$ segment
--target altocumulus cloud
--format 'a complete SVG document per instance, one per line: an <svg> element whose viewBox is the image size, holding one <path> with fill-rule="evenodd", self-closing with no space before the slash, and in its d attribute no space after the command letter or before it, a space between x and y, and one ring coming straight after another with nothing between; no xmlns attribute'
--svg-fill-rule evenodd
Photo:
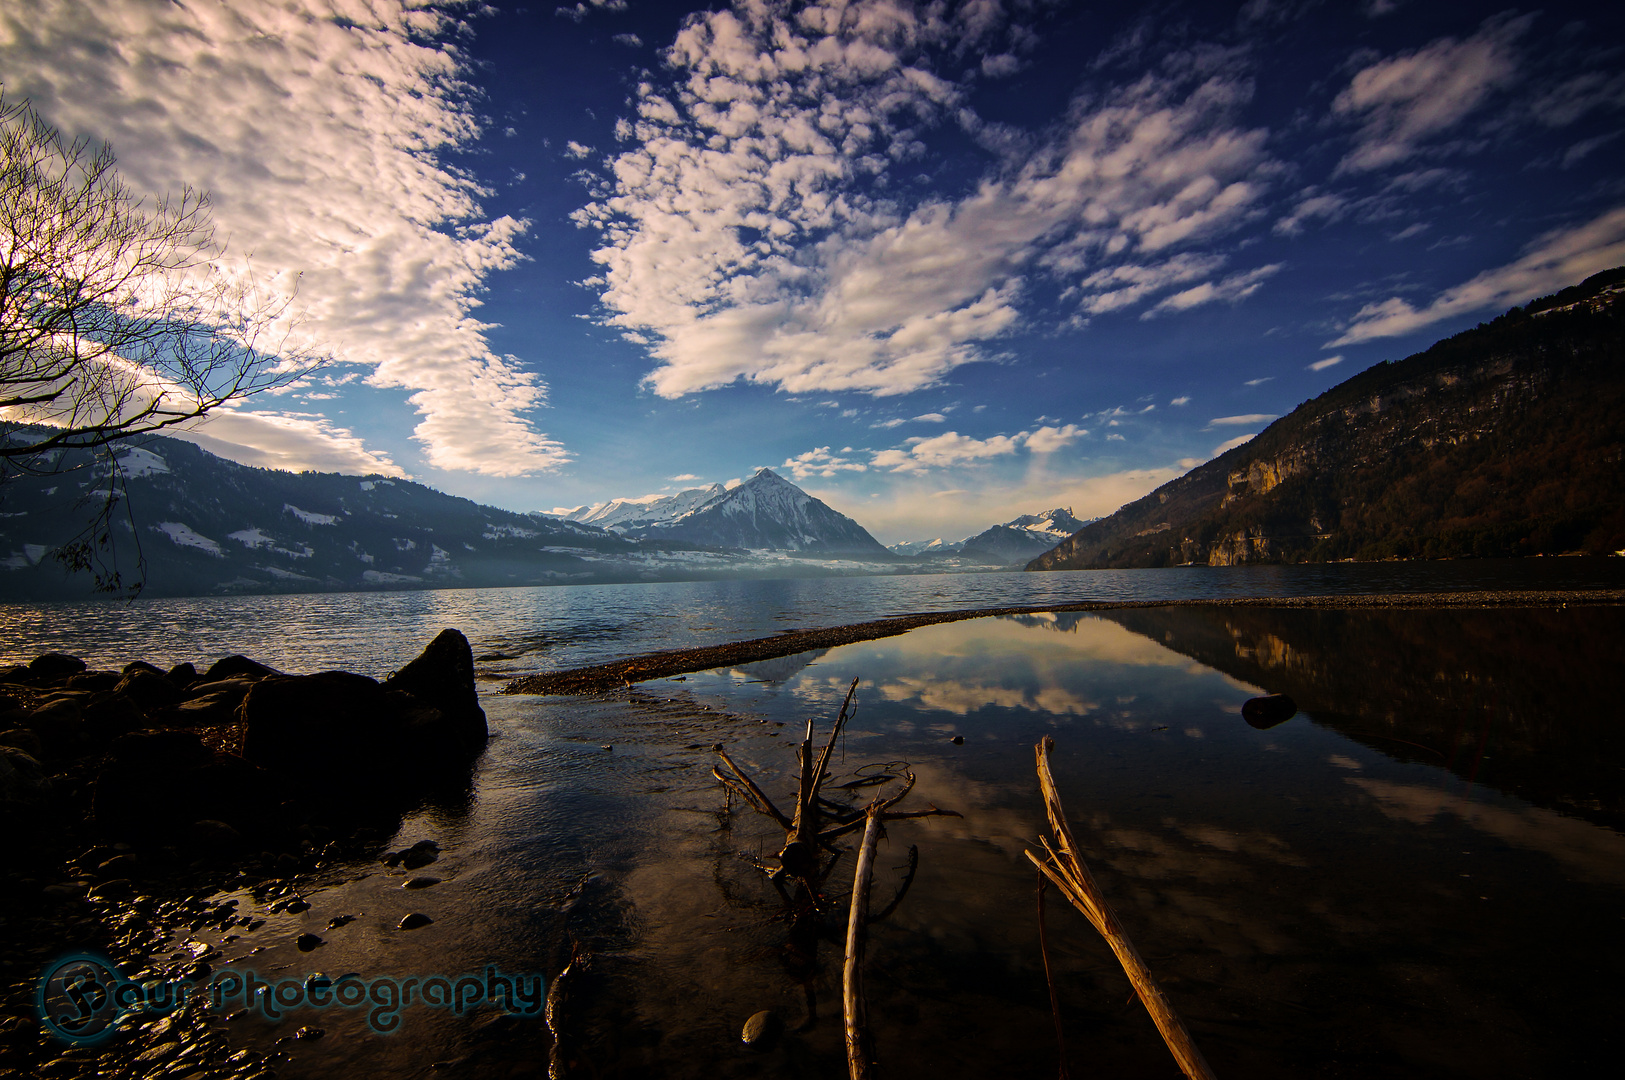
<svg viewBox="0 0 1625 1080"><path fill-rule="evenodd" d="M667 54L670 76L647 76L617 134L629 144L575 222L603 231L595 277L608 323L648 349L656 363L645 384L660 396L675 397L744 380L798 392L844 390L891 396L931 386L958 366L984 358L983 344L1021 325L1029 275L1046 275L1081 306L1080 318L1131 305L1184 285L1160 310L1171 311L1249 295L1276 267L1241 270L1209 283L1227 257L1191 249L1252 219L1279 166L1265 151L1266 131L1239 129L1232 119L1253 92L1242 74L1199 63L1167 64L1168 73L1078 98L1061 125L1043 139L1012 139L1002 161L960 198L927 195L909 206L884 182L895 166L927 152L920 135L928 126L955 122L974 135L990 129L965 102L969 74L1019 35L997 4L815 3L797 9L769 0L691 17ZM936 73L962 67L959 82Z"/></svg>
<svg viewBox="0 0 1625 1080"><path fill-rule="evenodd" d="M438 164L436 154L465 144L478 132L458 58L435 42L454 27L447 15L408 0L190 0L186 5L125 0L34 0L0 8L0 45L7 91L28 96L64 131L111 142L127 179L138 188L157 193L191 185L211 191L218 228L270 287L296 291L307 320L300 331L342 363L363 366L370 386L406 389L421 419L413 433L433 466L507 476L547 470L568 459L562 445L532 430L526 414L545 402L545 385L515 358L494 354L474 313L485 278L522 258L514 245L527 224L507 216L488 221L481 213L478 188L467 178ZM263 422L280 432L280 461L297 435L352 461L359 444L348 433L283 417ZM247 435L240 412L228 441Z"/></svg>

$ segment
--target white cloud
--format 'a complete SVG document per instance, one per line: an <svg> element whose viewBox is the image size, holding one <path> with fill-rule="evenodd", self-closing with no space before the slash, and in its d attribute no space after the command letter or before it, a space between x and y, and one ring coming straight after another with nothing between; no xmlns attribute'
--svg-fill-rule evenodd
<svg viewBox="0 0 1625 1080"><path fill-rule="evenodd" d="M961 90L931 72L932 60L958 47L964 27L946 22L942 5L834 2L806 5L793 18L777 5L698 13L686 24L669 53L670 81L642 83L624 133L634 144L614 161L605 194L576 213L576 223L603 230L601 295L609 324L647 336L656 366L645 381L660 396L675 397L744 380L796 392L842 390L897 395L937 383L956 367L983 358L982 344L1017 327L1027 277L1039 273L1072 280L1117 263L1169 263L1184 249L1232 229L1254 214L1275 167L1264 150L1266 131L1238 129L1230 119L1251 96L1248 83L1212 73L1152 77L1077 104L1063 129L1048 141L1036 140L957 201L928 196L911 207L877 187L896 162L924 153L919 128L967 116Z"/></svg>
<svg viewBox="0 0 1625 1080"><path fill-rule="evenodd" d="M1209 281L1167 297L1140 317L1147 320L1164 311L1181 311L1213 302L1225 302L1236 303L1257 291L1267 279L1282 269L1283 264L1277 263L1259 267L1252 270L1231 275L1219 281Z"/></svg>
<svg viewBox="0 0 1625 1080"><path fill-rule="evenodd" d="M1255 414L1236 415L1214 418L1209 421L1209 427L1222 426L1242 426L1262 423L1276 419L1275 414Z"/></svg>
<svg viewBox="0 0 1625 1080"><path fill-rule="evenodd" d="M1418 309L1398 296L1362 307L1344 333L1325 347L1331 348L1405 334L1429 325L1486 308L1512 306L1578 282L1591 274L1625 263L1625 205L1613 209L1584 224L1543 234L1530 244L1525 255L1512 263L1482 273L1440 294L1424 308Z"/></svg>
<svg viewBox="0 0 1625 1080"><path fill-rule="evenodd" d="M1072 444L1079 437L1088 434L1087 430L1072 424L1067 424L1061 427L1045 426L1038 428L1027 437L1026 444L1029 451L1035 454L1048 454Z"/></svg>
<svg viewBox="0 0 1625 1080"><path fill-rule="evenodd" d="M585 159L593 152L593 148L572 140L567 140L566 148L564 156L574 159Z"/></svg>
<svg viewBox="0 0 1625 1080"><path fill-rule="evenodd" d="M1261 377L1245 381L1245 385L1249 387L1256 387L1274 379L1274 377Z"/></svg>
<svg viewBox="0 0 1625 1080"><path fill-rule="evenodd" d="M401 477L407 476L387 455L367 449L359 437L319 416L298 413L261 411L242 408L227 408L218 410L195 426L185 430L171 429L167 434L192 442L217 455L249 466L297 472L306 470L355 474L379 474Z"/></svg>
<svg viewBox="0 0 1625 1080"><path fill-rule="evenodd" d="M866 464L849 460L832 453L829 446L823 446L787 459L780 467L791 471L798 480L814 476L831 477L841 472L865 472L869 468Z"/></svg>
<svg viewBox="0 0 1625 1080"><path fill-rule="evenodd" d="M628 0L582 0L572 6L560 6L555 9L555 16L566 18L579 24L594 10L620 12L628 9Z"/></svg>
<svg viewBox="0 0 1625 1080"><path fill-rule="evenodd" d="M885 429L891 429L902 425L910 421L903 418L893 418L872 424L871 427Z"/></svg>
<svg viewBox="0 0 1625 1080"><path fill-rule="evenodd" d="M1191 399L1187 394L1182 396L1171 399L1170 405L1175 406L1183 406L1188 404Z"/></svg>
<svg viewBox="0 0 1625 1080"><path fill-rule="evenodd" d="M1226 441L1215 447L1212 453L1212 457L1216 457L1238 446L1243 445L1256 437L1256 432L1238 436Z"/></svg>
<svg viewBox="0 0 1625 1080"><path fill-rule="evenodd" d="M641 48L643 44L642 39L635 33L628 32L615 34L612 39L619 44L634 48Z"/></svg>
<svg viewBox="0 0 1625 1080"><path fill-rule="evenodd" d="M1512 44L1528 26L1534 16L1509 19L1499 15L1487 21L1476 35L1463 41L1443 37L1424 48L1373 63L1358 72L1333 103L1333 114L1361 123L1354 147L1339 163L1338 173L1371 171L1402 162L1416 154L1421 145L1451 129L1485 102L1492 91L1511 82L1517 69Z"/></svg>
<svg viewBox="0 0 1625 1080"><path fill-rule="evenodd" d="M916 437L906 440L904 447L875 452L871 465L896 472L915 472L976 462L1012 455L1024 447L1032 454L1048 455L1071 444L1089 432L1072 423L1059 427L1047 425L1032 431L1022 431L1013 436L997 435L982 440L951 431L932 437Z"/></svg>
<svg viewBox="0 0 1625 1080"><path fill-rule="evenodd" d="M1106 436L1106 441L1126 441L1125 436L1115 433L1111 433Z"/></svg>
<svg viewBox="0 0 1625 1080"><path fill-rule="evenodd" d="M871 463L878 468L888 468L895 472L919 471L931 467L944 467L1014 454L1021 446L1025 433L1014 437L998 435L983 440L950 431L930 438L917 437L907 440L908 449L891 449L876 453Z"/></svg>
<svg viewBox="0 0 1625 1080"><path fill-rule="evenodd" d="M912 417L913 421L918 422L942 423L946 421L946 416L939 412L931 412Z"/></svg>
<svg viewBox="0 0 1625 1080"><path fill-rule="evenodd" d="M666 478L673 482L691 482L701 480L697 474L684 473Z"/></svg>
<svg viewBox="0 0 1625 1080"><path fill-rule="evenodd" d="M1312 187L1303 192L1290 215L1275 222L1273 230L1277 235L1292 236L1300 234L1307 223L1318 219L1329 223L1339 220L1349 209L1349 199L1335 193L1323 193Z"/></svg>
<svg viewBox="0 0 1625 1080"><path fill-rule="evenodd" d="M1312 362L1306 366L1306 370L1319 372L1341 363L1345 358L1341 355L1336 355L1331 357Z"/></svg>
<svg viewBox="0 0 1625 1080"><path fill-rule="evenodd" d="M119 155L122 174L139 192L169 192L190 185L212 192L215 222L235 257L250 256L257 278L269 288L296 292L307 318L300 332L341 359L368 368L372 386L406 389L421 418L414 434L434 466L509 476L553 468L569 457L560 444L530 429L527 414L545 400L545 385L513 357L495 355L475 314L487 277L521 259L515 244L528 225L509 217L487 220L477 202L483 194L462 172L440 165L437 155L461 147L478 133L457 51L437 44L453 24L445 14L402 0L335 6L261 0L195 0L184 5L121 0L41 0L0 7L0 42L8 93L29 97L64 133L108 140Z"/></svg>

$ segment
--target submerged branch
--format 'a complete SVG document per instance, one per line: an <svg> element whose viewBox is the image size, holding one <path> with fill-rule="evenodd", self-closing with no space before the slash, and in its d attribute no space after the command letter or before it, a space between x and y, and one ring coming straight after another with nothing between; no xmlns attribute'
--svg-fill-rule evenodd
<svg viewBox="0 0 1625 1080"><path fill-rule="evenodd" d="M1049 858L1043 859L1028 850L1027 857L1084 914L1109 944L1180 1067L1191 1080L1213 1080L1213 1074L1184 1024L1166 998L1135 947L1124 932L1079 855L1049 767L1049 755L1055 741L1047 735L1035 747L1038 777L1049 821L1059 849L1040 839Z"/></svg>

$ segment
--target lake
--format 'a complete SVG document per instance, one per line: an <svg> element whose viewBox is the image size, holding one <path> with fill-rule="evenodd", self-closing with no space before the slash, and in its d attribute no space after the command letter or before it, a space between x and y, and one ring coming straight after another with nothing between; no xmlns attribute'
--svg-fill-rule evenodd
<svg viewBox="0 0 1625 1080"><path fill-rule="evenodd" d="M756 638L791 630L838 626L902 613L1099 600L1142 600L1511 589L1625 587L1625 559L1529 559L1276 566L784 579L141 600L35 604L0 603L0 663L24 662L43 651L63 651L114 669L140 657L163 667L241 653L292 673L340 668L381 677L408 661L443 627L456 626L469 636L477 656L503 654L516 658L484 662L489 673L513 676L572 667L653 651Z"/></svg>
<svg viewBox="0 0 1625 1080"><path fill-rule="evenodd" d="M826 731L852 678L861 679L856 714L836 750L831 802L861 808L876 776L917 776L904 808L942 807L964 816L891 822L877 861L877 907L894 895L914 846L919 870L896 912L872 927L867 959L870 1015L883 1076L1055 1076L1056 1040L1038 941L1034 869L1024 856L1045 828L1033 768L1033 744L1053 735L1055 780L1098 884L1219 1076L1561 1076L1603 1073L1620 1055L1625 972L1625 726L1619 723L1625 607L1574 607L1366 610L1173 607L980 619L588 697L482 696L494 735L466 793L410 812L389 848L434 839L443 849L432 888L403 890L409 874L368 860L331 867L301 889L309 911L274 910L249 889L219 894L266 923L231 940L204 934L220 968L284 979L358 971L364 978L560 971L573 943L592 958L560 1015L580 1077L844 1077L839 983L851 854L829 876L823 917L794 927L754 859L772 859L783 832L725 795L710 773L718 742L784 806L795 783L793 745L809 715ZM163 662L241 651L295 671L341 665L377 674L395 667L442 625L459 625L481 650L516 656L480 666L515 673L910 611L1087 600L1618 585L1620 561L1532 560L1510 565L1474 563L653 585L6 608L8 649L19 657L49 643L109 665L140 654ZM550 1043L538 1020L414 1008L387 1037L370 1030L360 1009L219 1020L232 1045L279 1053L278 1076L533 1076ZM1101 938L1051 890L1047 910L1049 951L1073 1075L1168 1077L1178 1072ZM1264 730L1242 720L1241 704L1262 692L1290 693L1299 715ZM738 1031L760 1009L774 1009L788 1029L769 1051L745 1050ZM394 928L411 911L435 921L409 933ZM325 1029L320 1041L287 1041L306 1024ZM295 947L302 932L325 939L313 954Z"/></svg>

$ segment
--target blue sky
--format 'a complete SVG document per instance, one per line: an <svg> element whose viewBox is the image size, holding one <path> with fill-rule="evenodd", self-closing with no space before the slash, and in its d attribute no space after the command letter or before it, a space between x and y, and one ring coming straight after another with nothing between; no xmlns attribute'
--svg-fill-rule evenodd
<svg viewBox="0 0 1625 1080"><path fill-rule="evenodd" d="M254 465L405 474L446 491L517 510L549 509L736 479L769 465L890 541L967 534L1019 514L1069 504L1079 516L1101 515L1205 460L1344 378L1625 259L1625 17L1611 5L1506 6L1409 2L1104 5L1028 2L677 5L624 0L531 6L299 0L41 0L0 10L0 78L9 99L27 96L64 132L110 141L138 191L207 188L229 253L263 290L296 290L300 333L334 362L285 394L257 398L193 433L207 447Z"/></svg>

